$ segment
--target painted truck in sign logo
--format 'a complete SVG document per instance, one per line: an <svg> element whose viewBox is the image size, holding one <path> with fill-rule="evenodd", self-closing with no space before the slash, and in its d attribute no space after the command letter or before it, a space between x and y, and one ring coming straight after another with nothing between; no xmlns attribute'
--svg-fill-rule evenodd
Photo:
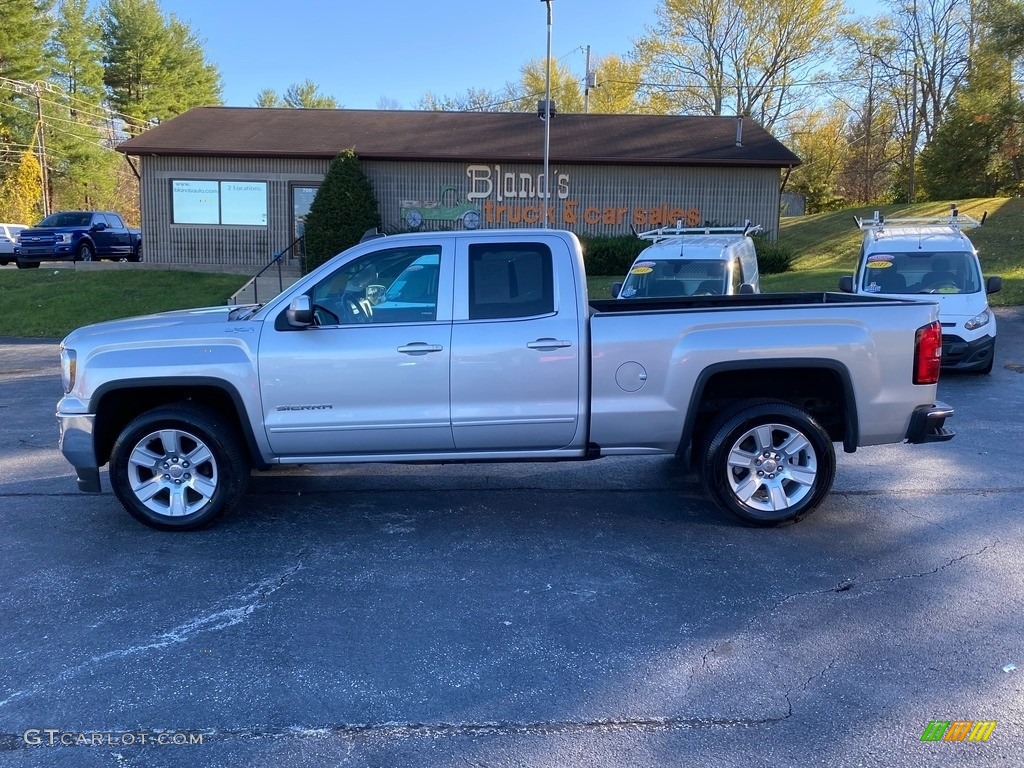
<svg viewBox="0 0 1024 768"><path fill-rule="evenodd" d="M474 204L460 201L455 185L442 185L436 200L420 200L408 199L400 201L400 217L409 229L416 230L424 227L426 222L442 222L461 223L466 230L475 230L480 226L481 216L479 208Z"/></svg>

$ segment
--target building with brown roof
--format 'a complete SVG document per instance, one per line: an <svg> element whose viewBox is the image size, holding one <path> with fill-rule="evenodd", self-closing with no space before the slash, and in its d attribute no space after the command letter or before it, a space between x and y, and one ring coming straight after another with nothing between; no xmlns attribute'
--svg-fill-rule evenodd
<svg viewBox="0 0 1024 768"><path fill-rule="evenodd" d="M801 161L755 122L732 117L560 114L552 120L550 135L550 198L546 200L543 167L544 123L531 113L316 110L211 107L194 109L119 145L140 173L142 221L147 261L262 265L301 235L304 217L333 156L345 149L354 149L374 186L386 231L540 225L546 201L550 224L584 234L620 234L667 225L734 225L749 219L777 233L782 174Z"/></svg>

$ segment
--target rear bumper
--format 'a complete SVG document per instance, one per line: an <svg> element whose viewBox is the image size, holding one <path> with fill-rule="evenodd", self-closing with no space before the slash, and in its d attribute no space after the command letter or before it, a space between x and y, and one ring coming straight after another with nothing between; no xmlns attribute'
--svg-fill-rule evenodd
<svg viewBox="0 0 1024 768"><path fill-rule="evenodd" d="M94 443L94 424L95 416L91 414L63 414L58 412L57 417L60 429L59 447L63 455L76 470L78 487L80 491L91 493L101 493L99 472Z"/></svg>
<svg viewBox="0 0 1024 768"><path fill-rule="evenodd" d="M952 407L942 403L931 405L918 406L912 415L910 425L906 437L907 442L914 444L948 441L956 435L953 431L944 427L945 420L953 415L954 411Z"/></svg>

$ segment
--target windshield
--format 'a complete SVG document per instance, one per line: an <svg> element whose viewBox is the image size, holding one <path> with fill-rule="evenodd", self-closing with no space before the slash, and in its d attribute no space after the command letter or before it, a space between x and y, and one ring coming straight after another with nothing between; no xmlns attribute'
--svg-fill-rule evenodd
<svg viewBox="0 0 1024 768"><path fill-rule="evenodd" d="M938 252L914 251L877 253L868 256L861 277L861 289L867 293L892 294L945 294L976 293L981 291L981 279L975 255L969 252Z"/></svg>
<svg viewBox="0 0 1024 768"><path fill-rule="evenodd" d="M36 226L41 227L68 227L87 226L91 223L92 214L87 212L59 212L46 217Z"/></svg>
<svg viewBox="0 0 1024 768"><path fill-rule="evenodd" d="M721 261L671 259L667 260L639 260L633 264L619 293L619 298L680 297L706 295L719 295L727 293L728 279L727 262Z"/></svg>

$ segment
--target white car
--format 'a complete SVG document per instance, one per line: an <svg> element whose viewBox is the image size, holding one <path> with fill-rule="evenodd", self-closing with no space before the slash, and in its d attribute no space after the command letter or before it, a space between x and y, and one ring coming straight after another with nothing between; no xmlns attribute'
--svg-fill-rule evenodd
<svg viewBox="0 0 1024 768"><path fill-rule="evenodd" d="M15 260L14 256L18 233L22 230L27 229L27 225L19 224L0 223L0 266L4 266Z"/></svg>
<svg viewBox="0 0 1024 768"><path fill-rule="evenodd" d="M948 217L882 218L876 211L873 219L855 219L864 236L856 274L841 278L839 286L842 291L864 295L879 295L918 300L926 298L938 304L942 329L942 368L987 374L992 371L996 332L996 319L989 306L986 296L1002 289L1002 279L998 276L983 277L976 249L962 230L979 226L984 223L962 214L953 206Z"/></svg>

